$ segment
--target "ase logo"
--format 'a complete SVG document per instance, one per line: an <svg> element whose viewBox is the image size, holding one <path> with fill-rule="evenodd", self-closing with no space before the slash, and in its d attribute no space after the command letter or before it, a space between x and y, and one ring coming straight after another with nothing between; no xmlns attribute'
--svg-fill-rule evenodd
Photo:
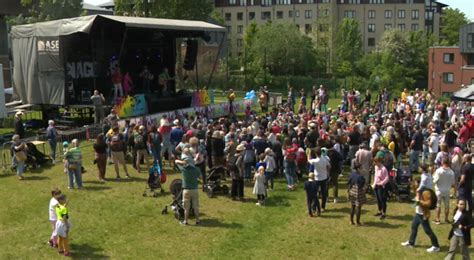
<svg viewBox="0 0 474 260"><path fill-rule="evenodd" d="M37 45L38 51L43 52L59 52L59 40L38 40Z"/></svg>

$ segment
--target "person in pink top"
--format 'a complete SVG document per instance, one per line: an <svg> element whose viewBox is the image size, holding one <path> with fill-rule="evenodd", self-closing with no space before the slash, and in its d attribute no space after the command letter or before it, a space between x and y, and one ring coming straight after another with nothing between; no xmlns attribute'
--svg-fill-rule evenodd
<svg viewBox="0 0 474 260"><path fill-rule="evenodd" d="M129 72L126 72L123 78L123 87L124 95L127 95L132 91L133 87L133 82Z"/></svg>
<svg viewBox="0 0 474 260"><path fill-rule="evenodd" d="M387 170L383 164L383 158L377 157L374 159L375 167L375 172L373 186L375 193L377 201L378 207L378 213L374 216L380 216L381 220L385 219L386 215L387 203L387 195L386 186L389 180L389 175Z"/></svg>
<svg viewBox="0 0 474 260"><path fill-rule="evenodd" d="M463 150L465 150L467 146L467 142L469 141L471 135L468 127L467 122L463 122L463 125L459 132L458 141L459 144Z"/></svg>

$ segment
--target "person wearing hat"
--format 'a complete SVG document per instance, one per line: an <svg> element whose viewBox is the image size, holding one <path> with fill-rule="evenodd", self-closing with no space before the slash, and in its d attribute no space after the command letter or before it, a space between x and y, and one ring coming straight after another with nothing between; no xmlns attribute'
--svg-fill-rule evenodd
<svg viewBox="0 0 474 260"><path fill-rule="evenodd" d="M265 171L266 181L265 181L267 189L273 190L274 186L274 172L276 168L276 163L274 157L274 153L271 148L266 148L265 151L265 156L264 161L266 165Z"/></svg>
<svg viewBox="0 0 474 260"><path fill-rule="evenodd" d="M23 174L25 170L25 164L27 157L27 147L25 143L20 140L20 136L16 134L12 136L12 140L11 151L13 151L13 165L16 166L17 175L19 180L23 180Z"/></svg>
<svg viewBox="0 0 474 260"><path fill-rule="evenodd" d="M14 133L20 137L20 139L25 137L25 132L22 117L25 114L21 111L19 111L15 113L14 124Z"/></svg>
<svg viewBox="0 0 474 260"><path fill-rule="evenodd" d="M162 147L161 152L163 156L161 157L167 159L169 162L170 168L171 166L173 161L172 156L174 151L173 150L173 146L171 142L171 132L172 128L169 122L168 117L167 115L163 115L163 116L160 121L160 125L159 129L158 129L162 137ZM179 143L182 140L178 140Z"/></svg>
<svg viewBox="0 0 474 260"><path fill-rule="evenodd" d="M227 168L231 177L232 181L231 190L231 196L233 200L237 200L237 198L242 201L244 200L244 182L243 175L244 169L243 154L245 150L245 144L239 144L236 148L236 152L230 159L228 163L228 167Z"/></svg>
<svg viewBox="0 0 474 260"><path fill-rule="evenodd" d="M310 172L308 176L308 180L304 182L304 190L306 191L307 205L307 209L309 217L314 217L313 210L316 206L317 196L317 185L315 181L314 180L315 176L314 172Z"/></svg>
<svg viewBox="0 0 474 260"><path fill-rule="evenodd" d="M141 171L140 167L140 163L142 159L146 162L147 169L150 167L148 157L147 150L147 146L146 142L147 138L146 137L145 126L141 125L140 125L137 133L135 133L134 140L134 148L135 148L137 152L136 169L139 174Z"/></svg>

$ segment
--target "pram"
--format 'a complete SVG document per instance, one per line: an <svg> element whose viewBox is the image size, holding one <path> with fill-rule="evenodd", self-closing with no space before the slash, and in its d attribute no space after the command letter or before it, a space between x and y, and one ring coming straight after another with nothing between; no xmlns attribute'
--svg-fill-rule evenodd
<svg viewBox="0 0 474 260"><path fill-rule="evenodd" d="M29 168L33 169L38 168L42 165L52 162L52 161L51 157L39 151L33 143L27 142L29 143L26 143L27 148L26 149L26 159L25 164L27 168ZM12 142L4 143L4 147L9 147L10 149L10 158L15 158L14 157L14 154L12 146ZM11 166L11 170L14 171L16 170L16 163L14 163L12 159L10 159ZM5 158L5 153L4 156Z"/></svg>
<svg viewBox="0 0 474 260"><path fill-rule="evenodd" d="M149 176L147 181L147 185L144 190L143 195L145 198L148 194L148 191L151 192L153 197L157 197L158 193L154 190L160 189L160 193L163 194L164 192L163 187L162 189L162 184L166 182L166 175L156 162L155 162L151 168L149 170Z"/></svg>
<svg viewBox="0 0 474 260"><path fill-rule="evenodd" d="M172 209L174 213L175 218L180 221L183 220L185 215L184 210L182 194L183 192L182 188L183 182L181 179L176 179L171 182L170 187L170 192L173 196L173 200L171 204L169 205ZM164 206L166 207L162 210L162 214L166 214L168 213L167 208L168 210L168 206ZM191 204L190 212L190 216L194 216L194 209L193 211L192 206Z"/></svg>
<svg viewBox="0 0 474 260"><path fill-rule="evenodd" d="M405 166L397 169L392 169L389 174L389 180L387 192L388 192L388 198L398 200L400 203L404 199L409 199L410 195L411 188L412 176L411 171Z"/></svg>
<svg viewBox="0 0 474 260"><path fill-rule="evenodd" d="M211 169L210 172L209 176L207 178L207 182L205 186L206 191L209 198L213 197L214 193L218 192L222 192L225 196L229 194L229 187L226 185L221 185L221 181L225 180L224 177L226 170L224 167L220 166L216 166Z"/></svg>

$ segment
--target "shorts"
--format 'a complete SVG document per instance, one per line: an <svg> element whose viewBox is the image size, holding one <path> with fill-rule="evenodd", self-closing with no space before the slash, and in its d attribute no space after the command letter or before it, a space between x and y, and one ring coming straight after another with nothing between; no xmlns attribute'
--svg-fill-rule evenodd
<svg viewBox="0 0 474 260"><path fill-rule="evenodd" d="M60 221L58 220L55 225L55 229L53 233L54 236L58 236L60 237L67 238L68 233L71 227L71 223L69 221L68 224L67 224L62 221Z"/></svg>
<svg viewBox="0 0 474 260"><path fill-rule="evenodd" d="M192 204L193 209L198 209L199 207L199 196L198 189L183 189L183 207L187 210L189 210Z"/></svg>
<svg viewBox="0 0 474 260"><path fill-rule="evenodd" d="M125 159L124 152L122 151L117 151L119 152L114 151L110 152L112 153L112 160L114 163L118 163L123 164L125 163Z"/></svg>
<svg viewBox="0 0 474 260"><path fill-rule="evenodd" d="M445 208L447 208L449 207L449 203L450 197L449 192L446 193L436 192L437 200L437 208L441 208L441 204L444 204L445 206Z"/></svg>

